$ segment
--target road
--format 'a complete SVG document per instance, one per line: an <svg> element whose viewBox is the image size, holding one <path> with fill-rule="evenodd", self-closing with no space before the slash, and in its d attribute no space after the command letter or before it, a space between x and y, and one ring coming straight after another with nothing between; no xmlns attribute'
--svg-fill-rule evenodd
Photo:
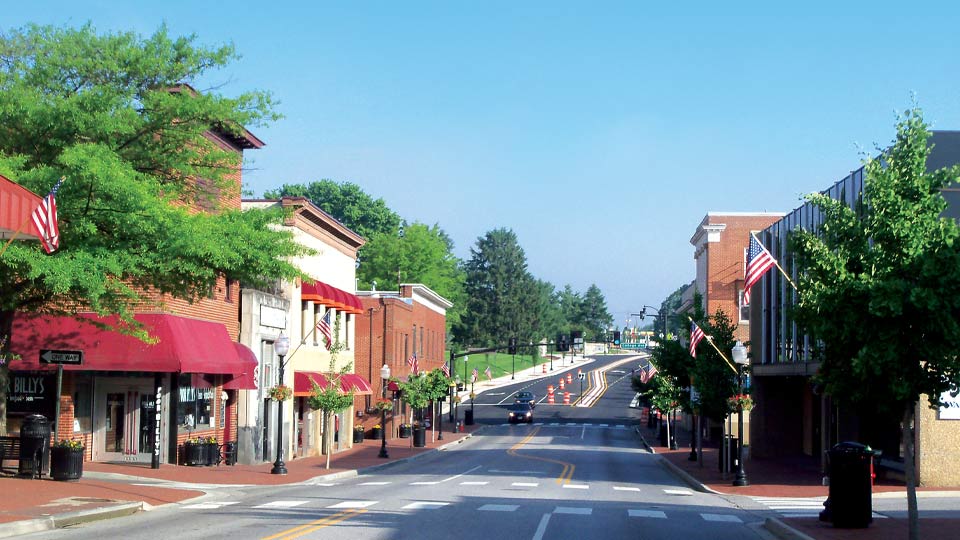
<svg viewBox="0 0 960 540"><path fill-rule="evenodd" d="M630 538L657 539L694 538L735 539L764 537L757 532L762 516L740 509L721 496L695 492L671 475L641 445L631 425L635 412L627 407L633 394L629 387L629 371L640 363L638 357L611 369L610 364L624 357L602 357L584 367L582 360L572 371L612 370L594 386L603 393L592 407L537 404L534 425L505 425L507 398L521 388L535 391L540 401L548 381L519 381L512 387L493 389L480 395L474 408L477 421L486 425L480 433L451 449L387 467L372 473L327 484L218 489L199 503L166 506L147 513L31 536L37 538L103 539L108 538L145 539L159 538L196 539L406 539L532 539Z"/></svg>

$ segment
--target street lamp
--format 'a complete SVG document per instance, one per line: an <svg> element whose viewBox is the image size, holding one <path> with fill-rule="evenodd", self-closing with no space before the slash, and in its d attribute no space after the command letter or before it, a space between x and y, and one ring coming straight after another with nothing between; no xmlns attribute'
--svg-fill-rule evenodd
<svg viewBox="0 0 960 540"><path fill-rule="evenodd" d="M282 440L283 428L283 401L277 401L277 440L276 459L270 474L286 475L287 471L283 458L283 444ZM279 356L279 363L278 376L280 385L284 384L284 357L289 351L290 339L281 332L281 333L274 343L274 352Z"/></svg>
<svg viewBox="0 0 960 540"><path fill-rule="evenodd" d="M553 371L553 356L550 352L550 349L553 344L553 340L550 340L548 345L547 352L550 359L550 370Z"/></svg>
<svg viewBox="0 0 960 540"><path fill-rule="evenodd" d="M385 408L381 407L381 448L378 457L381 458L388 458L389 456L386 447L386 435ZM385 362L380 371L382 382L382 398L386 400L386 390L387 382L391 374L390 368Z"/></svg>
<svg viewBox="0 0 960 540"><path fill-rule="evenodd" d="M742 487L749 485L743 465L743 409L742 400L738 400L738 435L739 435L737 459L738 463L736 476L733 482L733 486ZM744 369L748 363L747 348L738 340L732 350L732 357L738 368L738 394L742 394L744 385Z"/></svg>

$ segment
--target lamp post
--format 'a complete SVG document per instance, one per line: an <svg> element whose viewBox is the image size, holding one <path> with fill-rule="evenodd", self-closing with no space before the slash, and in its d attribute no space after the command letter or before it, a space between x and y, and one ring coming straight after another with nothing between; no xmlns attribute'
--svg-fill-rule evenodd
<svg viewBox="0 0 960 540"><path fill-rule="evenodd" d="M550 370L553 371L553 356L550 352L550 349L553 344L553 340L550 340L548 346L547 351L548 355L550 358Z"/></svg>
<svg viewBox="0 0 960 540"><path fill-rule="evenodd" d="M738 443L737 466L736 476L733 482L733 486L740 487L749 485L743 465L743 410L742 401L738 406L738 433L739 439ZM732 357L738 368L738 395L743 393L744 381L744 369L748 363L747 348L738 340L732 350Z"/></svg>
<svg viewBox="0 0 960 540"><path fill-rule="evenodd" d="M381 448L378 457L381 458L388 458L389 456L386 447L386 436L385 409L381 407ZM390 377L391 371L389 367L385 362L380 371L382 382L382 398L386 400L386 390L387 382Z"/></svg>
<svg viewBox="0 0 960 540"><path fill-rule="evenodd" d="M282 440L283 430L283 401L277 401L277 438L276 459L270 474L286 475L287 471L283 458L283 444ZM278 378L280 384L284 384L284 358L289 351L290 339L281 332L281 333L274 343L274 352L279 356Z"/></svg>

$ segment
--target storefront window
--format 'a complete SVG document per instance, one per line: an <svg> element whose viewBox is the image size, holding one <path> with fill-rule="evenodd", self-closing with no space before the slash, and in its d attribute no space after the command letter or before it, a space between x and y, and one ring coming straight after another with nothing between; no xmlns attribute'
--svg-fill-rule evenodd
<svg viewBox="0 0 960 540"><path fill-rule="evenodd" d="M74 416L74 424L71 429L75 433L91 433L92 398L92 382L90 376L76 374L74 380L76 389L73 394Z"/></svg>
<svg viewBox="0 0 960 540"><path fill-rule="evenodd" d="M180 374L178 380L179 390L177 408L177 422L179 431L187 431L211 428L211 415L213 403L213 388L194 386L194 376L190 374Z"/></svg>

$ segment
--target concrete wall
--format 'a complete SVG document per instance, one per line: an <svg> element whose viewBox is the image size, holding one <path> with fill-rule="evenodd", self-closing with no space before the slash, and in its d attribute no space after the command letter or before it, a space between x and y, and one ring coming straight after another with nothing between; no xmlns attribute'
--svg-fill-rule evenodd
<svg viewBox="0 0 960 540"><path fill-rule="evenodd" d="M960 469L957 465L958 449L960 449L960 420L939 420L939 413L929 407L929 402L924 395L917 408L917 424L919 428L916 433L917 455L919 466L919 485L926 487L951 487L960 486Z"/></svg>

